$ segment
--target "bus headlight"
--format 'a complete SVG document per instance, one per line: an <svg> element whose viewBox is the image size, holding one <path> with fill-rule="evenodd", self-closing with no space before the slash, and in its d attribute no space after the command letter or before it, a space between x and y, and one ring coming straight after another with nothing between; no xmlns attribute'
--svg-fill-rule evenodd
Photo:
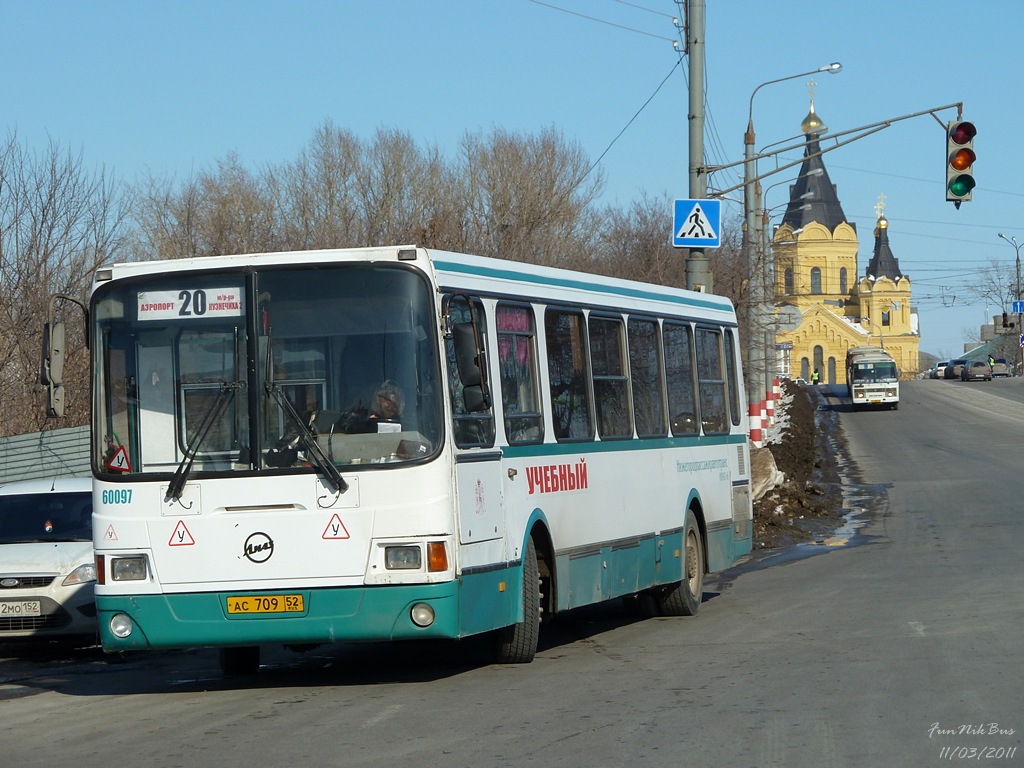
<svg viewBox="0 0 1024 768"><path fill-rule="evenodd" d="M130 617L122 613L117 613L110 619L109 626L111 633L116 637L123 639L128 637L133 632L133 623Z"/></svg>
<svg viewBox="0 0 1024 768"><path fill-rule="evenodd" d="M145 580L147 577L147 571L146 558L143 556L133 556L131 557L115 557L111 558L111 575L113 581L126 581Z"/></svg>
<svg viewBox="0 0 1024 768"><path fill-rule="evenodd" d="M417 545L410 546L385 546L385 567L389 570L419 570L422 566L422 555L421 548Z"/></svg>
<svg viewBox="0 0 1024 768"><path fill-rule="evenodd" d="M429 604L423 603L418 603L413 605L410 614L413 623L420 627L424 628L429 626L434 622L435 616L434 610Z"/></svg>

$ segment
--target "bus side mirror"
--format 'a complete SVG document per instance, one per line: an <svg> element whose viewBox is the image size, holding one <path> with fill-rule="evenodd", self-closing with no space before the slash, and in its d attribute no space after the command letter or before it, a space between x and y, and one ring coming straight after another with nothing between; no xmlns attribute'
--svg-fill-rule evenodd
<svg viewBox="0 0 1024 768"><path fill-rule="evenodd" d="M43 328L40 381L47 389L47 416L51 418L63 417L65 405L65 396L63 384L63 371L66 351L65 342L65 326L63 322L54 322L56 300L70 301L81 309L85 320L85 332L86 346L88 346L88 331L89 313L86 304L74 297L62 294L55 294L50 297L47 321Z"/></svg>
<svg viewBox="0 0 1024 768"><path fill-rule="evenodd" d="M64 340L65 336L64 324L59 322L51 324L48 322L44 324L43 334L42 363L40 377L40 383L46 385L62 385L65 348Z"/></svg>
<svg viewBox="0 0 1024 768"><path fill-rule="evenodd" d="M63 418L65 401L63 385L47 385L47 418Z"/></svg>
<svg viewBox="0 0 1024 768"><path fill-rule="evenodd" d="M40 382L47 387L47 418L61 418L64 414L65 397L64 388L62 383L65 351L65 328L63 323L44 323L42 358L40 377Z"/></svg>
<svg viewBox="0 0 1024 768"><path fill-rule="evenodd" d="M476 333L472 323L458 323L453 326L452 330L456 361L460 380L463 385L463 398L466 409L469 413L485 411L490 407L490 399L483 383L483 374L481 364L482 352L477 345Z"/></svg>
<svg viewBox="0 0 1024 768"><path fill-rule="evenodd" d="M479 386L482 379L479 361L479 351L476 346L475 332L471 323L458 323L453 326L453 335L457 365L460 379L464 387Z"/></svg>

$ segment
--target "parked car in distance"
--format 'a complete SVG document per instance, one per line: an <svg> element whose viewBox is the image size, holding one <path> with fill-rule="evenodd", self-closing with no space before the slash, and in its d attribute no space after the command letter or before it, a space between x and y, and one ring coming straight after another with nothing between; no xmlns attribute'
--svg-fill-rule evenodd
<svg viewBox="0 0 1024 768"><path fill-rule="evenodd" d="M1009 377L1011 374L1011 368L1005 358L995 358L991 368L991 373L992 377Z"/></svg>
<svg viewBox="0 0 1024 768"><path fill-rule="evenodd" d="M942 379L944 376L944 372L950 361L940 361L935 364L930 373L930 378L937 379Z"/></svg>
<svg viewBox="0 0 1024 768"><path fill-rule="evenodd" d="M969 362L966 358L958 358L956 359L950 360L944 371L943 376L944 379L959 379L961 376L961 372L964 365Z"/></svg>
<svg viewBox="0 0 1024 768"><path fill-rule="evenodd" d="M990 381L992 378L992 370L987 361L977 360L972 360L963 365L960 376L962 381L970 381L977 380Z"/></svg>
<svg viewBox="0 0 1024 768"><path fill-rule="evenodd" d="M0 486L0 642L12 640L42 640L96 637L96 611L94 597L96 574L92 537L92 484L90 479L52 479L14 482Z"/></svg>

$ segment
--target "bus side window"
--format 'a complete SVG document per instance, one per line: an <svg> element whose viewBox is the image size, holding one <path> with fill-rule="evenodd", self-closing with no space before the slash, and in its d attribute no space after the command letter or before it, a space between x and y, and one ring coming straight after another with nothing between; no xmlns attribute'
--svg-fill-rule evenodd
<svg viewBox="0 0 1024 768"><path fill-rule="evenodd" d="M477 301L473 300L472 307L474 317L470 315L470 303L465 296L453 296L448 299L447 314L452 333L445 338L446 355L453 419L453 434L456 445L461 448L493 446L495 430L492 398L482 396L490 391L486 386L487 339L484 307ZM482 361L477 361L480 383L467 387L464 381L465 372L460 369L459 359L460 347L476 345L476 333L480 333L480 341L485 353ZM468 336L460 342L457 335L468 332ZM467 399L466 389L472 389Z"/></svg>
<svg viewBox="0 0 1024 768"><path fill-rule="evenodd" d="M728 431L728 418L726 410L725 385L721 355L720 332L710 329L698 328L696 334L696 352L699 400L702 425L705 433L719 433Z"/></svg>
<svg viewBox="0 0 1024 768"><path fill-rule="evenodd" d="M674 436L698 434L697 416L693 377L693 348L691 330L688 325L665 322L663 329L663 340L671 431Z"/></svg>
<svg viewBox="0 0 1024 768"><path fill-rule="evenodd" d="M588 440L593 438L594 430L590 403L591 395L585 327L582 312L548 309L545 318L545 327L550 384L550 388L555 438L561 440Z"/></svg>
<svg viewBox="0 0 1024 768"><path fill-rule="evenodd" d="M740 389L738 379L738 368L736 359L735 330L726 330L724 335L725 349L725 357L727 376L727 384L732 425L737 426L741 423L742 415L740 411L740 400L739 395Z"/></svg>
<svg viewBox="0 0 1024 768"><path fill-rule="evenodd" d="M499 304L496 313L498 352L505 430L509 443L526 443L541 442L544 437L537 372L536 338L532 306Z"/></svg>
<svg viewBox="0 0 1024 768"><path fill-rule="evenodd" d="M658 330L658 324L655 320L630 318L628 325L628 337L630 378L632 386L632 399L636 432L639 437L664 437L666 433L664 418L664 393L661 372L661 360Z"/></svg>
<svg viewBox="0 0 1024 768"><path fill-rule="evenodd" d="M591 357L591 368L594 385L594 394L598 431L601 439L618 438L628 438L632 436L631 412L629 407L628 382L625 367L623 324L620 318L608 318L591 315L588 322Z"/></svg>

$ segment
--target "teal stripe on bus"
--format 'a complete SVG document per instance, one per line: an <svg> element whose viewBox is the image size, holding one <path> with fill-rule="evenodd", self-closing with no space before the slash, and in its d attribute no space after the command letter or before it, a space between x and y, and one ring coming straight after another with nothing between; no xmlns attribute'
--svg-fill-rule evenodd
<svg viewBox="0 0 1024 768"><path fill-rule="evenodd" d="M622 286L612 286L575 279L557 278L506 269L498 269L460 264L438 260L433 263L438 270L455 273L503 279L523 283L528 283L616 295L637 299L662 301L684 306L697 307L732 313L733 308L728 302L691 298Z"/></svg>
<svg viewBox="0 0 1024 768"><path fill-rule="evenodd" d="M596 453L611 453L631 451L658 450L704 447L719 445L744 445L747 441L747 436L743 434L708 436L696 438L667 438L633 439L530 444L503 446L502 453L505 458L524 458L538 456L572 455Z"/></svg>

